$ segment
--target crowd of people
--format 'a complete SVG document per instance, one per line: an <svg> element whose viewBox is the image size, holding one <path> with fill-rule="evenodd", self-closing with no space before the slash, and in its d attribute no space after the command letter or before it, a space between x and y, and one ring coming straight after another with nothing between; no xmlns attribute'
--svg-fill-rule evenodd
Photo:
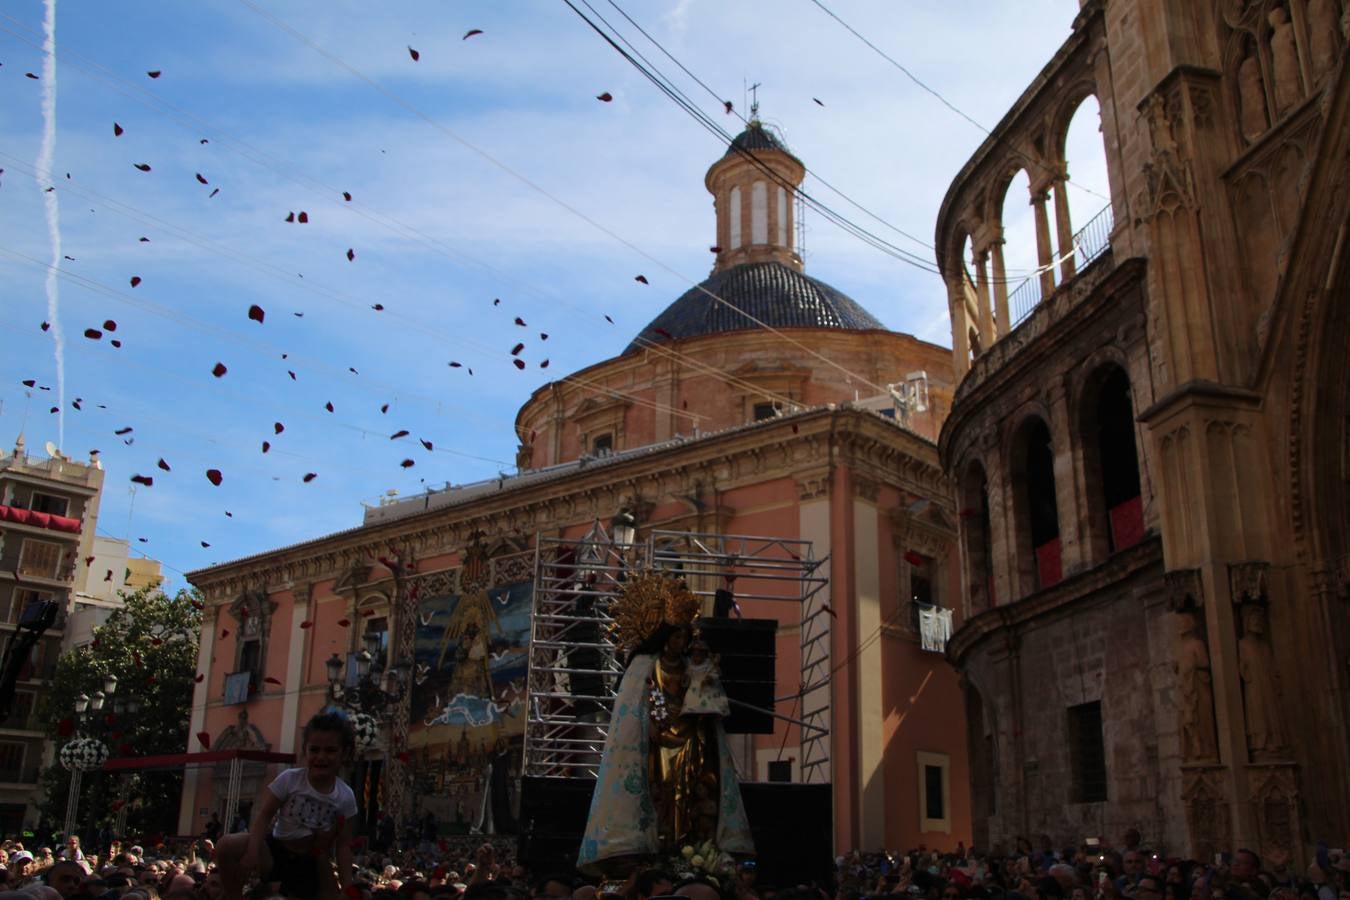
<svg viewBox="0 0 1350 900"><path fill-rule="evenodd" d="M419 838L389 845L377 838L373 845L357 835L358 812L355 795L338 773L355 748L351 722L339 713L320 713L303 730L306 766L285 770L264 790L248 830L224 835L215 819L204 838L146 848L112 840L88 853L74 834L54 846L40 844L31 849L11 839L0 844L0 900L675 900L1176 900L1350 900L1350 857L1319 844L1311 864L1296 864L1285 851L1262 858L1244 848L1206 861L1177 858L1145 848L1137 831L1126 832L1119 850L1093 843L1057 850L1044 840L1038 851L1025 841L1012 849L932 851L924 846L907 853L846 853L812 879L758 867L753 857L719 855L719 866L704 866L692 846L667 866L627 866L626 879L603 881L565 865L530 873L516 860L514 838L442 837L424 831Z"/></svg>
<svg viewBox="0 0 1350 900"><path fill-rule="evenodd" d="M899 894L911 900L1350 900L1350 856L1321 848L1307 865L1296 866L1287 853L1275 852L1264 859L1246 849L1205 861L1168 857L1140 846L1132 833L1118 849L1087 845L1056 851L1034 851L1024 845L1011 852L985 852L960 846L946 853L919 848L907 853L850 853L836 858L832 881L792 884L744 860L731 878L683 877L658 867L638 871L621 883L605 883L564 869L532 874L516 861L514 837L459 836L417 840L377 851L360 841L352 857L353 874L344 894L352 900L647 900L679 896L691 900L864 900ZM59 845L29 848L11 839L0 844L0 900L227 900L226 878L215 858L215 843L209 838L145 848L115 842L85 854L76 836ZM281 892L278 882L255 876L243 886L246 900L320 900Z"/></svg>

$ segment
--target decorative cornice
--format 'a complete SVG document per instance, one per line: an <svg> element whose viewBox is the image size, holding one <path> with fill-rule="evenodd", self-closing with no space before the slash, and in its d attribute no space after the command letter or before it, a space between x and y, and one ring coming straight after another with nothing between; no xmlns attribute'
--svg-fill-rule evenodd
<svg viewBox="0 0 1350 900"><path fill-rule="evenodd" d="M948 658L959 668L968 654L991 637L1002 635L1005 640L1013 639L1018 629L1038 620L1046 619L1080 603L1100 600L1100 593L1106 589L1133 579L1150 568L1160 568L1163 561L1161 537L1151 536L1132 547L1114 554L1104 563L1094 568L1071 576L1060 582L1017 601L982 612L968 619L949 641L947 648Z"/></svg>
<svg viewBox="0 0 1350 900"><path fill-rule="evenodd" d="M747 428L563 473L548 480L531 480L454 504L371 523L288 547L188 573L188 579L213 602L248 588L280 589L283 585L336 579L379 556L390 545L403 546L422 559L466 546L477 531L492 535L549 533L599 517L606 519L634 496L654 500L721 492L774 478L795 478L800 485L813 484L812 491L828 491L828 478L820 476L845 463L866 477L913 494L938 498L947 503L947 488L932 443L867 410L824 407Z"/></svg>

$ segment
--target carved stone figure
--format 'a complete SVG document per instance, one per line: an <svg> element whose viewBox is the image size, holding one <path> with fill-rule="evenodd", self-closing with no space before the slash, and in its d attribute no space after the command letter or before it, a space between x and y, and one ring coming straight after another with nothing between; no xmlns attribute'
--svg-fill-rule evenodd
<svg viewBox="0 0 1350 900"><path fill-rule="evenodd" d="M1208 647L1198 618L1194 612L1179 612L1178 617L1178 678L1180 697L1180 721L1183 759L1187 762L1203 762L1216 760L1218 756L1211 665Z"/></svg>
<svg viewBox="0 0 1350 900"><path fill-rule="evenodd" d="M1310 0L1307 7L1307 19L1309 42L1309 55L1314 79L1319 80L1332 69L1335 63L1338 49L1337 40L1337 33L1339 29L1336 0Z"/></svg>
<svg viewBox="0 0 1350 900"><path fill-rule="evenodd" d="M1265 96L1259 61L1256 55L1254 46L1248 45L1248 51L1239 68L1238 77L1241 111L1241 127L1243 136L1249 141L1253 141L1266 131L1268 125Z"/></svg>
<svg viewBox="0 0 1350 900"><path fill-rule="evenodd" d="M1243 634L1238 643L1239 671L1242 684L1248 746L1253 762L1280 757L1286 745L1283 729L1280 723L1280 710L1278 692L1274 679L1275 663L1267 634L1266 610L1258 604L1247 604L1242 611Z"/></svg>
<svg viewBox="0 0 1350 900"><path fill-rule="evenodd" d="M1277 117L1281 116L1296 104L1302 95L1295 35L1286 10L1281 6L1275 6L1267 16L1272 29L1270 41L1273 73L1273 92Z"/></svg>

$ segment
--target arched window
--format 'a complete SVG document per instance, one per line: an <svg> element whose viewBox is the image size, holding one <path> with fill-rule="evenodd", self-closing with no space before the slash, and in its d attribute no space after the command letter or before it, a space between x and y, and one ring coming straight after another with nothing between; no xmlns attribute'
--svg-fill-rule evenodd
<svg viewBox="0 0 1350 900"><path fill-rule="evenodd" d="M1004 243L1003 254L1011 320L1013 328L1032 311L1041 299L1040 279L1038 274L1039 258L1034 210L1031 204L1030 181L1026 169L1017 172L1008 184L1000 208L1000 218Z"/></svg>
<svg viewBox="0 0 1350 900"><path fill-rule="evenodd" d="M961 531L965 552L969 604L968 615L975 615L996 605L992 560L992 534L987 479L984 469L978 462L973 462L967 469L961 483Z"/></svg>
<svg viewBox="0 0 1350 900"><path fill-rule="evenodd" d="M768 243L768 213L767 184L761 181L753 182L752 189L751 206L752 226L751 245L763 245Z"/></svg>
<svg viewBox="0 0 1350 900"><path fill-rule="evenodd" d="M1084 469L1090 507L1089 538L1093 560L1100 560L1110 553L1133 545L1144 537L1144 526L1132 396L1128 375L1120 366L1112 364L1094 372L1085 386L1080 407L1080 444L1084 457Z"/></svg>
<svg viewBox="0 0 1350 900"><path fill-rule="evenodd" d="M1078 104L1064 134L1061 153L1066 165L1070 182L1065 186L1070 223L1069 229L1074 235L1072 246L1056 246L1056 258L1061 259L1072 251L1075 270L1080 271L1105 249L1111 225L1106 153L1099 105L1095 96L1088 94Z"/></svg>
<svg viewBox="0 0 1350 900"><path fill-rule="evenodd" d="M730 232L728 244L730 249L738 249L742 243L742 193L740 187L736 185L729 193L729 228Z"/></svg>
<svg viewBox="0 0 1350 900"><path fill-rule="evenodd" d="M1062 579L1061 549L1054 470L1054 451L1050 432L1044 421L1037 417L1030 417L1019 428L1012 445L1011 471L1015 505L1018 576L1020 593L1024 595L1056 583Z"/></svg>

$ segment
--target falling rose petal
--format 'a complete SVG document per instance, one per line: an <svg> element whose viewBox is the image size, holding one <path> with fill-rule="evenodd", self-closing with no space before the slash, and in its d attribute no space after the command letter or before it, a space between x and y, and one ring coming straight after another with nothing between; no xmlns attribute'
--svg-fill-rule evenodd
<svg viewBox="0 0 1350 900"><path fill-rule="evenodd" d="M143 485L144 486L149 487L153 486L154 481L152 476L148 476L137 474L130 478L131 482Z"/></svg>
<svg viewBox="0 0 1350 900"><path fill-rule="evenodd" d="M261 445L261 452L265 454L269 452L271 446L269 441L263 440Z"/></svg>
<svg viewBox="0 0 1350 900"><path fill-rule="evenodd" d="M48 331L51 327L50 322L46 321L41 323L41 330L44 332Z"/></svg>
<svg viewBox="0 0 1350 900"><path fill-rule="evenodd" d="M349 366L348 371L355 375L359 375L359 373L357 369Z"/></svg>
<svg viewBox="0 0 1350 900"><path fill-rule="evenodd" d="M818 105L822 107L825 105L820 99L813 97L813 101Z"/></svg>
<svg viewBox="0 0 1350 900"><path fill-rule="evenodd" d="M348 248L346 252L346 256L349 261L354 261L355 255L354 249Z"/></svg>
<svg viewBox="0 0 1350 900"><path fill-rule="evenodd" d="M122 348L122 343L119 339L114 339L110 341L111 346L115 348Z"/></svg>
<svg viewBox="0 0 1350 900"><path fill-rule="evenodd" d="M120 436L133 432L134 428L129 426L128 427L124 427L115 431L114 434Z"/></svg>
<svg viewBox="0 0 1350 900"><path fill-rule="evenodd" d="M389 403L381 404L380 410L382 414L387 414L389 407Z"/></svg>
<svg viewBox="0 0 1350 900"><path fill-rule="evenodd" d="M390 440L395 440L407 436L410 431L401 429L390 436Z"/></svg>
<svg viewBox="0 0 1350 900"><path fill-rule="evenodd" d="M317 477L317 473L310 472L305 475L302 480L305 484L313 481Z"/></svg>
<svg viewBox="0 0 1350 900"><path fill-rule="evenodd" d="M151 79L158 79L162 74L161 70L151 70L146 73Z"/></svg>
<svg viewBox="0 0 1350 900"><path fill-rule="evenodd" d="M342 195L345 201L350 202L352 201L352 193L344 191Z"/></svg>
<svg viewBox="0 0 1350 900"><path fill-rule="evenodd" d="M114 320L108 319L103 324L103 330L110 332L115 332L117 329L117 324Z"/></svg>
<svg viewBox="0 0 1350 900"><path fill-rule="evenodd" d="M501 301L500 298L494 298L493 303L493 307L500 305Z"/></svg>
<svg viewBox="0 0 1350 900"><path fill-rule="evenodd" d="M204 673L197 673L194 677L194 683L201 683L204 679Z"/></svg>
<svg viewBox="0 0 1350 900"><path fill-rule="evenodd" d="M205 471L205 476L209 482L215 486L219 486L223 480L223 476L220 470L212 468Z"/></svg>
<svg viewBox="0 0 1350 900"><path fill-rule="evenodd" d="M514 322L517 326L526 327L526 322L520 317L515 317Z"/></svg>
<svg viewBox="0 0 1350 900"><path fill-rule="evenodd" d="M451 361L447 364L452 368L458 368L462 367L462 364L456 361Z"/></svg>
<svg viewBox="0 0 1350 900"><path fill-rule="evenodd" d="M544 359L539 365L540 369L545 369L549 367L550 363L549 359Z"/></svg>
<svg viewBox="0 0 1350 900"><path fill-rule="evenodd" d="M292 370L287 370L289 376L293 381L297 380L296 373Z"/></svg>
<svg viewBox="0 0 1350 900"><path fill-rule="evenodd" d="M25 379L22 383L27 387L31 388L36 385L35 379Z"/></svg>
<svg viewBox="0 0 1350 900"><path fill-rule="evenodd" d="M205 138L201 138L199 142L201 145L205 145L209 143L209 140Z"/></svg>
<svg viewBox="0 0 1350 900"><path fill-rule="evenodd" d="M196 609L200 610L204 609L204 602L197 600L189 600L190 604Z"/></svg>
<svg viewBox="0 0 1350 900"><path fill-rule="evenodd" d="M635 277L635 281L645 285L649 283L648 279L643 275L640 274Z"/></svg>
<svg viewBox="0 0 1350 900"><path fill-rule="evenodd" d="M526 368L526 364L522 359L517 358L512 360L513 363L517 369L522 370Z"/></svg>
<svg viewBox="0 0 1350 900"><path fill-rule="evenodd" d="M200 173L195 173L195 177L198 182L203 185L208 185L209 183L207 179Z"/></svg>
<svg viewBox="0 0 1350 900"><path fill-rule="evenodd" d="M725 113L730 114L733 110L733 105L732 101L723 101L724 105Z"/></svg>
<svg viewBox="0 0 1350 900"><path fill-rule="evenodd" d="M466 40L471 37L478 35L483 34L483 30L475 28L467 31L463 36L462 40Z"/></svg>
<svg viewBox="0 0 1350 900"><path fill-rule="evenodd" d="M106 582L110 582L113 577L113 572L111 569L107 569L103 581Z"/></svg>
<svg viewBox="0 0 1350 900"><path fill-rule="evenodd" d="M210 548L210 543L203 540L199 542L202 548Z"/></svg>
<svg viewBox="0 0 1350 900"><path fill-rule="evenodd" d="M540 341L546 341L549 337L549 333L540 332Z"/></svg>
<svg viewBox="0 0 1350 900"><path fill-rule="evenodd" d="M296 221L301 224L305 224L309 222L309 218L307 212L301 211L298 215Z"/></svg>
<svg viewBox="0 0 1350 900"><path fill-rule="evenodd" d="M308 629L313 626L313 622L310 620L305 620L299 623L299 627L302 629Z"/></svg>
<svg viewBox="0 0 1350 900"><path fill-rule="evenodd" d="M130 286L133 288L137 287L142 281L141 276L132 276L130 279Z"/></svg>
<svg viewBox="0 0 1350 900"><path fill-rule="evenodd" d="M337 620L336 624L343 628L350 627L351 623L349 619L345 618Z"/></svg>
<svg viewBox="0 0 1350 900"><path fill-rule="evenodd" d="M428 452L434 450L433 444L431 441L424 439L419 439L420 442Z"/></svg>
<svg viewBox="0 0 1350 900"><path fill-rule="evenodd" d="M161 457L158 461L157 464L159 468L165 471L171 471L171 467L166 460Z"/></svg>
<svg viewBox="0 0 1350 900"><path fill-rule="evenodd" d="M34 80L39 80L39 76L31 72L26 72L25 75L28 78Z"/></svg>
<svg viewBox="0 0 1350 900"><path fill-rule="evenodd" d="M223 377L228 371L227 367L222 362L217 362L212 369L213 376L217 378Z"/></svg>
<svg viewBox="0 0 1350 900"><path fill-rule="evenodd" d="M118 123L114 122L113 125L113 132L115 137L120 137L124 133L124 129Z"/></svg>
<svg viewBox="0 0 1350 900"><path fill-rule="evenodd" d="M410 46L407 46L408 52L411 58L415 62L420 59L420 52Z"/></svg>
<svg viewBox="0 0 1350 900"><path fill-rule="evenodd" d="M85 337L92 340L100 340L103 335L98 329L88 328L84 332Z"/></svg>
<svg viewBox="0 0 1350 900"><path fill-rule="evenodd" d="M248 318L259 323L263 323L265 318L265 312L262 307L256 304L254 304L249 307L248 314Z"/></svg>
<svg viewBox="0 0 1350 900"><path fill-rule="evenodd" d="M284 424L278 421L279 422L274 422L274 434L280 434L284 432L285 428Z"/></svg>
<svg viewBox="0 0 1350 900"><path fill-rule="evenodd" d="M325 403L325 408L328 412L333 413L334 411L334 406L331 401Z"/></svg>
<svg viewBox="0 0 1350 900"><path fill-rule="evenodd" d="M214 198L220 192L220 188L214 188L210 194L208 195L208 199Z"/></svg>
<svg viewBox="0 0 1350 900"><path fill-rule="evenodd" d="M412 467L415 465L415 461L410 458L405 458L400 464L401 468L407 469Z"/></svg>
<svg viewBox="0 0 1350 900"><path fill-rule="evenodd" d="M92 565L92 563L96 557L94 556L85 556L85 562L86 566Z"/></svg>
<svg viewBox="0 0 1350 900"><path fill-rule="evenodd" d="M268 676L264 678L264 682L268 684L280 685L282 683L278 679L272 676Z"/></svg>
<svg viewBox="0 0 1350 900"><path fill-rule="evenodd" d="M227 629L222 630L220 637L223 639L228 637L232 633Z"/></svg>
<svg viewBox="0 0 1350 900"><path fill-rule="evenodd" d="M614 321L610 315L606 314L605 313L604 317L611 325L614 324Z"/></svg>
<svg viewBox="0 0 1350 900"><path fill-rule="evenodd" d="M140 171L145 172L150 172L152 167L148 164L142 163L138 163L133 166Z"/></svg>
<svg viewBox="0 0 1350 900"><path fill-rule="evenodd" d="M198 732L196 735L197 740L200 743L204 750L209 750L211 742L211 737L209 732L203 730Z"/></svg>
<svg viewBox="0 0 1350 900"><path fill-rule="evenodd" d="M599 95L597 95L596 99L602 102L608 103L613 100L612 94L606 91Z"/></svg>
<svg viewBox="0 0 1350 900"><path fill-rule="evenodd" d="M229 510L225 510L224 513L226 517L228 517L233 518L233 514Z"/></svg>
<svg viewBox="0 0 1350 900"><path fill-rule="evenodd" d="M384 305L380 303L375 303L371 308L376 311L382 311L385 309Z"/></svg>
<svg viewBox="0 0 1350 900"><path fill-rule="evenodd" d="M295 212L290 211L284 221L288 223L294 223L296 220Z"/></svg>
<svg viewBox="0 0 1350 900"><path fill-rule="evenodd" d="M714 245L709 247L709 251L715 254L720 253L722 249L719 245Z"/></svg>
<svg viewBox="0 0 1350 900"><path fill-rule="evenodd" d="M517 343L510 352L512 356L518 355L524 348L524 343Z"/></svg>
<svg viewBox="0 0 1350 900"><path fill-rule="evenodd" d="M145 236L141 236L138 240L138 242L150 242L149 238Z"/></svg>

